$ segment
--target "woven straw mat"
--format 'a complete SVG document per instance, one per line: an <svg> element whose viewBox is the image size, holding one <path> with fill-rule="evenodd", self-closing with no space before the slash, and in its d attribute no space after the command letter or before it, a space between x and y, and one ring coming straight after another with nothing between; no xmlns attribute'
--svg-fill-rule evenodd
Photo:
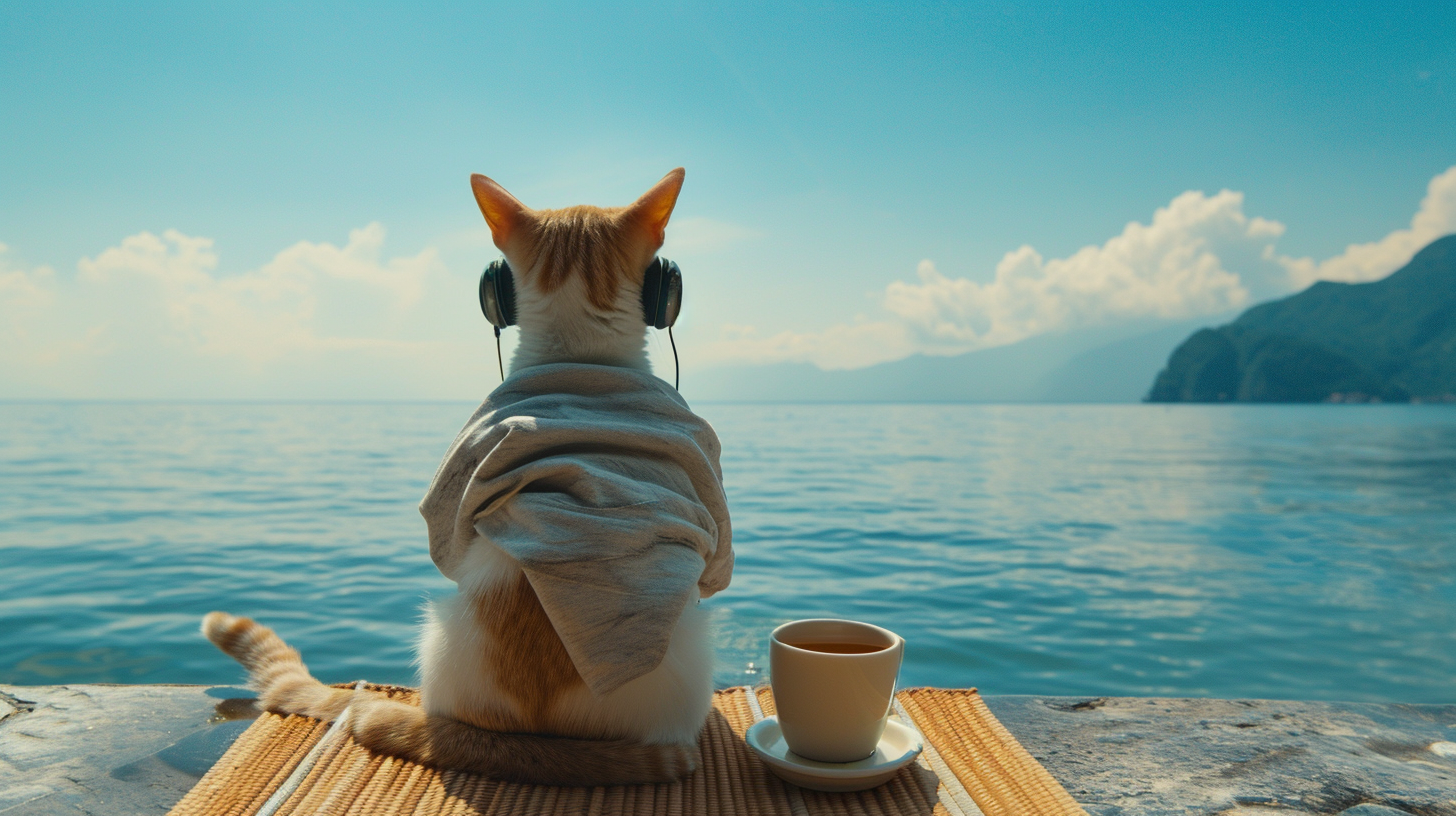
<svg viewBox="0 0 1456 816"><path fill-rule="evenodd" d="M744 732L756 721L775 712L770 689L741 687L715 692L714 709L700 738L704 767L678 783L596 788L549 787L509 783L454 771L439 771L368 752L342 730L329 732L329 724L304 717L263 713L171 812L172 816L282 816L286 814L375 814L391 816L446 814L650 816L729 814L839 815L1034 816L1087 816L1054 778L996 720L975 690L919 689L901 690L895 703L899 718L918 727L927 745L921 756L886 784L872 790L853 793L824 793L799 788L775 778L744 743ZM400 687L364 686L408 702L418 702L417 691Z"/></svg>

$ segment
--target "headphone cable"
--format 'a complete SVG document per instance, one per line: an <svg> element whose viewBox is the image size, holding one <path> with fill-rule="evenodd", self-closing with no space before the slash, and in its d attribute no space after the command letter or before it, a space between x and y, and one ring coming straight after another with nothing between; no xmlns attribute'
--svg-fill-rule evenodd
<svg viewBox="0 0 1456 816"><path fill-rule="evenodd" d="M502 382L504 381L504 377L503 364L501 350L501 331L499 327L495 325L494 331L497 348L498 358L498 364Z"/></svg>
<svg viewBox="0 0 1456 816"><path fill-rule="evenodd" d="M672 327L668 326L668 331L670 342L674 357L675 374L674 389L680 391L680 369L677 352L672 333Z"/></svg>

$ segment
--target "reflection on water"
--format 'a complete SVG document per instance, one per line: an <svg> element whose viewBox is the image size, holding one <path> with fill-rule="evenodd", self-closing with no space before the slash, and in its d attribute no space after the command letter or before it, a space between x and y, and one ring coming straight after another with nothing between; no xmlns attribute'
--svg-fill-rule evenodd
<svg viewBox="0 0 1456 816"><path fill-rule="evenodd" d="M53 684L70 683L106 683L149 682L145 679L166 670L165 659L161 655L137 656L125 649L110 647L100 647L67 651L49 651L31 655L16 663L13 670L18 673L44 679Z"/></svg>
<svg viewBox="0 0 1456 816"><path fill-rule="evenodd" d="M1442 406L706 406L698 407L720 432L739 557L732 588L712 600L722 683L761 681L771 626L795 617L834 616L868 619L907 636L905 684L978 685L992 693L1161 694L1450 702L1456 650L1456 409ZM255 616L281 630L323 679L409 682L414 619L424 598L451 589L429 561L416 505L446 447L473 405L99 405L0 405L0 682L233 682L240 671L196 634L199 617L214 607Z"/></svg>
<svg viewBox="0 0 1456 816"><path fill-rule="evenodd" d="M1163 694L1449 701L1456 656L1456 411L1404 405L1342 412L1321 406L713 406L706 411L727 441L725 457L741 557L728 612L731 649L745 660L764 654L764 632L779 619L825 615L863 617L908 635L905 681L1010 692Z"/></svg>

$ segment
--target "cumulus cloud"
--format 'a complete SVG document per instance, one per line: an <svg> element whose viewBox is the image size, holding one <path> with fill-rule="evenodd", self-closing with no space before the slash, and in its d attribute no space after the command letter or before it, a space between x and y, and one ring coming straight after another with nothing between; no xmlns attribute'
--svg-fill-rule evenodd
<svg viewBox="0 0 1456 816"><path fill-rule="evenodd" d="M352 231L345 243L299 241L255 269L229 270L211 239L173 231L138 233L77 264L75 275L23 262L0 243L0 396L382 396L387 388L412 397L476 394L494 382L494 351L469 295L471 283L451 278L433 248L409 256L385 253L386 230L376 222ZM1007 252L986 276L960 275L922 259L911 279L892 281L876 294L872 313L816 331L778 331L743 325L723 325L716 341L700 344L691 352L698 364L808 361L825 368L853 368L921 353L950 354L1011 343L1040 334L1144 318L1185 318L1223 313L1299 289L1316 280L1367 281L1389 274L1429 241L1456 230L1456 172L1456 166L1433 178L1410 226L1322 261L1284 256L1276 250L1284 225L1245 213L1242 193L1185 191L1144 221L1127 224L1117 235L1062 257L1047 257L1029 244ZM741 226L705 219L685 219L669 233L678 251L709 253L761 237Z"/></svg>
<svg viewBox="0 0 1456 816"><path fill-rule="evenodd" d="M46 267L26 268L13 261L0 244L0 381L7 383L0 396L130 396L246 393L257 387L266 393L329 394L329 380L351 379L366 393L371 367L393 364L406 371L396 381L422 378L425 368L441 376L473 336L467 310L433 249L402 257L384 254L385 228L374 223L352 231L344 244L303 241L286 248L260 267L241 271L223 270L213 240L174 231L139 233L77 264L77 274L64 276Z"/></svg>
<svg viewBox="0 0 1456 816"><path fill-rule="evenodd" d="M946 277L929 261L920 262L917 283L893 282L885 290L884 307L910 327L926 350L958 351L1010 343L1035 334L1138 317L1180 318L1226 311L1248 303L1250 290L1239 273L1226 268L1224 258L1239 258L1246 274L1278 268L1264 258L1285 228L1277 222L1244 216L1242 194L1225 190L1211 197L1195 191L1182 194L1155 212L1150 224L1129 223L1119 235L1098 246L1085 247L1069 257L1047 260L1029 245L1006 254L996 268L993 280L984 284Z"/></svg>
<svg viewBox="0 0 1456 816"><path fill-rule="evenodd" d="M988 283L945 275L932 260L919 261L915 281L891 281L879 297L884 314L814 332L762 333L750 326L725 326L718 342L708 348L709 359L721 362L809 361L827 369L856 367L906 356L911 353L952 354L1012 343L1040 334L1146 318L1179 319L1224 313L1301 289L1317 280L1366 281L1383 277L1406 263L1424 244L1456 230L1456 170L1456 166L1433 178L1410 226L1370 243L1350 246L1343 254L1321 262L1279 255L1275 245L1286 229L1280 222L1243 213L1243 194L1228 189L1211 196L1198 191L1183 192L1154 213L1149 223L1132 222L1105 243L1087 246L1064 258L1048 259L1028 244L1003 255Z"/></svg>
<svg viewBox="0 0 1456 816"><path fill-rule="evenodd" d="M892 281L879 297L886 316L808 333L785 332L764 336L740 326L727 331L711 352L763 361L802 360L827 368L853 367L902 357L913 352L950 354L1011 343L1037 334L1139 318L1180 318L1225 312L1248 304L1252 297L1278 288L1285 275L1272 250L1284 227L1281 223L1243 214L1243 194L1226 190L1212 196L1191 190L1156 211L1148 224L1133 222L1104 244L1085 247L1068 257L1047 259L1029 245L1005 254L988 283L945 276L930 259L919 262L916 282Z"/></svg>
<svg viewBox="0 0 1456 816"><path fill-rule="evenodd" d="M216 275L218 260L212 240L169 230L158 236L147 231L124 239L120 244L79 262L80 280L94 289L141 293L141 311L161 307L163 321L153 329L201 354L234 357L259 363L299 351L391 345L379 337L377 325L355 326L356 336L338 332L343 326L322 327L321 303L335 310L344 303L357 310L361 301L381 308L370 309L376 316L408 309L419 300L426 275L439 266L433 249L411 257L380 260L386 230L376 222L351 232L345 246L304 241L284 250L261 268L234 275Z"/></svg>
<svg viewBox="0 0 1456 816"><path fill-rule="evenodd" d="M54 271L48 267L42 266L30 269L22 268L10 256L9 246L0 242L0 311L13 319L6 322L13 329L17 323L13 316L21 310L37 308L48 304L52 298L51 287Z"/></svg>
<svg viewBox="0 0 1456 816"><path fill-rule="evenodd" d="M106 347L99 328L76 330L64 326L64 310L58 296L58 275L49 267L26 267L10 255L10 247L0 243L0 383L16 385L24 380L54 380L64 375L54 369L70 360L96 353ZM9 389L0 388L0 396L11 396Z"/></svg>
<svg viewBox="0 0 1456 816"><path fill-rule="evenodd" d="M1318 280L1349 282L1364 282L1382 278L1407 263L1417 251L1435 239L1456 231L1456 165L1432 179L1409 228L1394 231L1377 241L1350 245L1341 255L1318 262L1308 258L1281 258L1295 288L1302 288Z"/></svg>

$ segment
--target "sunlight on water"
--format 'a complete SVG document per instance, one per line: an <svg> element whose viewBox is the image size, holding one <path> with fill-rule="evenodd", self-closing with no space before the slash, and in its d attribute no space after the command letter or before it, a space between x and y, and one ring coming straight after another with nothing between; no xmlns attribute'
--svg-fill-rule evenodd
<svg viewBox="0 0 1456 816"><path fill-rule="evenodd" d="M705 603L714 613L721 685L764 680L767 632L782 620L814 616L857 617L895 629L908 639L903 683L979 687L990 693L1139 694L1452 702L1456 642L1456 409L1437 406L797 406L699 405L721 435L738 559L731 589ZM280 629L325 681L412 682L411 643L421 602L453 588L433 569L416 505L447 446L473 405L326 405L0 404L0 682L35 684L65 682L237 682L239 669L196 634L199 616L215 607L256 617Z"/></svg>

